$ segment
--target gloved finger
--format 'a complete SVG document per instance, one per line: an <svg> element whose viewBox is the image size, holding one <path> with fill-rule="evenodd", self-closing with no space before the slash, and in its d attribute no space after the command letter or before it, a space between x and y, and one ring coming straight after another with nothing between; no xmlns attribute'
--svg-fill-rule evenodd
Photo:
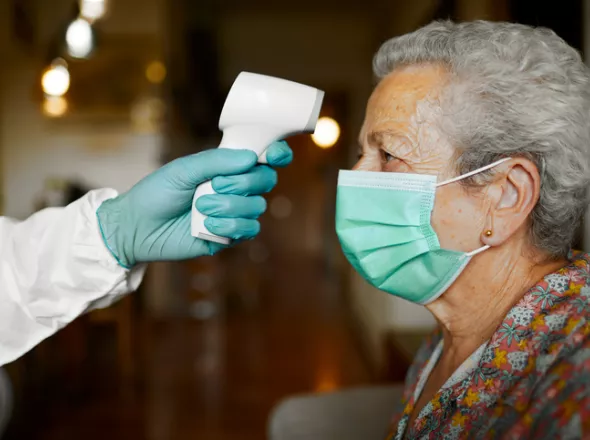
<svg viewBox="0 0 590 440"><path fill-rule="evenodd" d="M242 174L251 169L256 163L258 159L256 154L249 150L237 150L222 148L216 148L192 155L183 157L175 160L163 167L158 173L163 173L167 180L175 185L180 189L193 189L202 182L210 180L214 177L224 175Z"/></svg>
<svg viewBox="0 0 590 440"><path fill-rule="evenodd" d="M255 167L247 173L231 176L223 176L217 177L212 180L212 187L217 193L226 194L233 194L247 196L264 194L269 192L277 185L277 172L273 169L265 165Z"/></svg>
<svg viewBox="0 0 590 440"><path fill-rule="evenodd" d="M214 194L202 196L198 198L195 204L198 211L205 215L209 216L225 218L239 218L256 219L265 212L267 206L265 198L259 196L247 197L236 195L231 195Z"/></svg>
<svg viewBox="0 0 590 440"><path fill-rule="evenodd" d="M263 164L267 164L273 167L284 167L288 165L292 162L293 157L293 153L287 142L283 141L279 141L271 144L263 153L260 157L258 161Z"/></svg>
<svg viewBox="0 0 590 440"><path fill-rule="evenodd" d="M220 236L227 237L234 240L241 240L254 238L260 231L260 224L257 220L240 218L229 218L207 217L204 223L206 228L212 233Z"/></svg>

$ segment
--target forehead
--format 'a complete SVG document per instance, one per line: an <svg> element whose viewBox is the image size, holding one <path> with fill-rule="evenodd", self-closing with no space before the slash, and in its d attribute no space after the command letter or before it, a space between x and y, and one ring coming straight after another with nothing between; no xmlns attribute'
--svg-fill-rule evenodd
<svg viewBox="0 0 590 440"><path fill-rule="evenodd" d="M397 122L407 123L410 117L414 115L418 104L427 99L437 99L440 91L447 77L445 69L442 65L428 64L419 64L397 68L380 82L369 99L367 107L366 122L372 126Z"/></svg>

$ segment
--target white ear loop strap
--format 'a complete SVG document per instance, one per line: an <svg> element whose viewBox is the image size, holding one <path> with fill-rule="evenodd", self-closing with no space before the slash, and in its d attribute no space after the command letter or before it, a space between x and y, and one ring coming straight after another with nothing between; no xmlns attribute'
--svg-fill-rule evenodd
<svg viewBox="0 0 590 440"><path fill-rule="evenodd" d="M498 165L511 159L510 157L506 157L499 160L493 163L467 173L445 181L436 184L436 187L444 186L445 185L459 181L477 174L492 168Z"/></svg>
<svg viewBox="0 0 590 440"><path fill-rule="evenodd" d="M511 159L510 157L506 157L499 160L491 164L456 177L442 182L437 184L436 187L438 187L453 183L472 176L492 168L498 165ZM486 245L465 254L465 258L470 258L476 255L485 251L491 247L490 245Z"/></svg>
<svg viewBox="0 0 590 440"><path fill-rule="evenodd" d="M491 247L490 245L485 245L473 251L466 253L465 254L466 257L472 257L482 252L483 252Z"/></svg>

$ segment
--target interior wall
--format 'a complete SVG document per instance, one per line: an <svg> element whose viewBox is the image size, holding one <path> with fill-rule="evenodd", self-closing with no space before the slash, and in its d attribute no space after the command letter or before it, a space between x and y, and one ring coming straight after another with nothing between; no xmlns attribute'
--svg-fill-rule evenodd
<svg viewBox="0 0 590 440"><path fill-rule="evenodd" d="M305 12L291 13L252 13L244 12L234 13L227 11L222 17L219 31L222 81L229 87L240 71L247 70L282 77L329 90L344 90L348 92L352 110L352 130L358 130L362 121L366 100L372 88L371 59L373 48L373 30L370 18L344 12L324 13Z"/></svg>
<svg viewBox="0 0 590 440"><path fill-rule="evenodd" d="M2 2L1 27L5 33L3 58L2 79L0 91L0 143L2 151L4 202L4 214L19 218L29 216L34 208L35 199L43 187L46 177L77 178L91 187L111 187L123 192L139 179L157 167L161 140L159 135L139 135L133 132L131 125L128 121L105 124L93 122L68 122L67 117L59 121L49 120L42 115L38 104L34 99L34 88L40 79L47 41L51 39L59 27L67 23L73 3L69 0L54 0L50 2L38 1L38 10L36 16L37 45L33 52L21 50L10 34L11 25L8 2ZM147 35L160 33L158 10L158 0L126 0L111 3L110 15L103 23L105 32L130 33L137 32Z"/></svg>
<svg viewBox="0 0 590 440"><path fill-rule="evenodd" d="M36 199L40 194L47 178L64 178L77 180L90 188L109 187L121 191L127 190L136 182L158 166L160 142L159 136L145 136L134 134L126 124L105 126L101 129L90 125L67 128L43 117L39 109L28 97L30 90L27 83L36 79L34 66L27 66L23 63L13 67L5 75L5 86L1 102L2 128L0 141L3 148L4 214L18 218L25 218L33 212Z"/></svg>

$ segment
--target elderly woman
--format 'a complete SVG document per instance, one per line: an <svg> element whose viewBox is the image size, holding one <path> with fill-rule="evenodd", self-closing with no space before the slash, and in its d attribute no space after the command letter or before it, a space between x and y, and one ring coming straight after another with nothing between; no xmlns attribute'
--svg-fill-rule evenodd
<svg viewBox="0 0 590 440"><path fill-rule="evenodd" d="M374 69L380 81L368 103L360 138L363 153L354 171L342 171L338 180L337 231L347 258L368 282L389 293L426 306L438 320L439 328L421 348L407 376L404 412L396 417L390 438L579 438L590 435L590 255L570 252L575 230L587 206L590 181L590 74L577 52L550 30L514 24L482 22L467 23L435 22L415 32L385 42L374 59Z"/></svg>

